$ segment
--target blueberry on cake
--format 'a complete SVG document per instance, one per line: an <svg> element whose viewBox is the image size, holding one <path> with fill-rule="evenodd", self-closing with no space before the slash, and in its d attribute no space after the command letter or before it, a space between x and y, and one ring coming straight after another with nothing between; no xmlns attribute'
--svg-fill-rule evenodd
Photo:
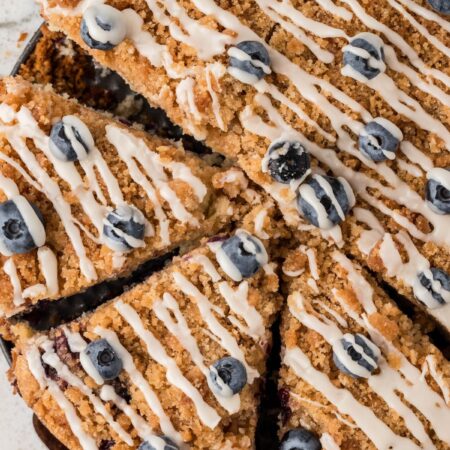
<svg viewBox="0 0 450 450"><path fill-rule="evenodd" d="M57 299L79 293L104 281L128 274L145 262L194 239L213 234L236 218L249 207L244 198L248 183L241 171L234 168L223 169L210 165L195 155L185 151L177 144L154 137L56 95L48 88L33 86L20 79L4 79L0 86L0 193L0 251L1 255L0 284L0 305L3 315L10 316L42 300Z"/></svg>
<svg viewBox="0 0 450 450"><path fill-rule="evenodd" d="M410 300L435 316L448 328L450 317L446 309L433 314L435 304L448 305L446 284L450 271L449 232L450 172L448 111L450 104L448 1L384 0L373 2L357 0L328 1L302 0L267 1L192 0L180 2L77 0L70 2L59 0L41 0L42 12L53 28L63 31L102 64L117 71L152 104L163 108L171 119L189 133L236 161L249 176L276 199L288 223L301 231L307 229L341 245L362 239L364 252L356 245L353 253L363 265L369 266ZM376 242L386 235L395 236L405 233L417 253L427 261L419 267L411 267L411 276L402 277L403 270L374 264L371 254ZM407 264L408 250L399 248L402 263Z"/></svg>
<svg viewBox="0 0 450 450"><path fill-rule="evenodd" d="M19 393L51 432L70 450L103 448L106 441L110 450L132 448L141 450L216 449L253 449L259 393L265 372L265 359L271 345L270 327L281 305L278 280L274 271L276 264L270 259L272 240L262 241L250 231L239 229L230 235L214 237L196 249L178 258L169 266L105 305L75 321L56 328L45 334L36 334L18 343L13 353L12 377Z"/></svg>
<svg viewBox="0 0 450 450"><path fill-rule="evenodd" d="M282 344L282 367L280 372L279 389L282 405L281 450L306 449L448 449L450 444L449 422L450 418L450 366L448 361L411 320L404 315L368 273L336 248L321 241L314 249L303 244L288 254L282 268L289 286L289 294L281 328Z"/></svg>

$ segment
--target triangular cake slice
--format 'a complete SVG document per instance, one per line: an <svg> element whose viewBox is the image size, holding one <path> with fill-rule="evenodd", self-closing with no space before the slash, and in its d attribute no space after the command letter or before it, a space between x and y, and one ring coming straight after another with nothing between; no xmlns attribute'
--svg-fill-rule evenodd
<svg viewBox="0 0 450 450"><path fill-rule="evenodd" d="M34 86L20 79L2 80L0 87L0 250L1 254L0 285L0 309L8 317L43 299L56 299L77 294L106 280L129 274L147 260L159 256L188 241L213 234L245 211L247 181L239 169L222 169L208 164L199 157L182 149L178 144L160 139L123 124L53 93L50 88ZM256 199L253 190L250 199Z"/></svg>
<svg viewBox="0 0 450 450"><path fill-rule="evenodd" d="M47 334L36 335L18 344L14 350L11 376L18 391L48 429L71 450L138 448L142 450L157 449L254 449L254 434L257 421L259 394L265 371L265 361L271 345L270 327L282 305L275 265L270 259L270 240L263 242L242 228L232 235L213 238L197 249L177 259L168 267L97 310L76 321L54 329Z"/></svg>
<svg viewBox="0 0 450 450"><path fill-rule="evenodd" d="M322 243L314 249L302 246L290 253L282 267L290 282L288 304L284 312L281 332L283 349L279 385L283 411L280 449L302 448L307 441L310 449L414 449L427 448L446 449L450 444L450 431L448 426L450 418L450 366L448 361L411 320L400 311L396 305L366 272L337 249Z"/></svg>

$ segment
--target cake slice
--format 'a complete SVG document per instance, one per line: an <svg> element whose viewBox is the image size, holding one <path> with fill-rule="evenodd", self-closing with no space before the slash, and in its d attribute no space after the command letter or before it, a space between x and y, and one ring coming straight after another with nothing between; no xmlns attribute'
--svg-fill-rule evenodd
<svg viewBox="0 0 450 450"><path fill-rule="evenodd" d="M429 267L424 279L426 295L420 293L389 269L380 267L379 273L395 287L402 286L402 291L414 302L420 302L436 316L449 316L445 310L434 311L435 306L448 304L450 245L450 171L448 111L450 104L449 42L445 2L390 0L371 2L344 0L337 5L332 1L290 0L271 2L266 0L230 1L198 0L164 2L146 1L81 1L41 0L43 14L53 28L63 31L104 65L118 72L153 104L163 108L175 123L216 150L236 160L252 180L264 187L278 202L288 223L299 229L311 228L340 245L358 238L368 227L350 212L353 205L376 218L385 234L407 233L417 251L426 259ZM363 253L355 252L363 264L374 266ZM429 301L430 291L436 292L440 299ZM412 276L414 285L423 268Z"/></svg>
<svg viewBox="0 0 450 450"><path fill-rule="evenodd" d="M117 122L108 116L83 107L74 101L57 96L50 88L34 86L20 79L3 79L0 85L0 190L1 194L0 213L0 309L4 315L11 316L44 299L53 300L79 293L106 280L128 275L143 263L197 238L213 234L249 209L247 200L255 200L256 193L248 188L248 183L240 169L214 167L193 154L186 152L176 143L163 140Z"/></svg>
<svg viewBox="0 0 450 450"><path fill-rule="evenodd" d="M341 251L322 242L314 249L304 246L294 249L287 257L282 269L290 281L288 304L284 312L281 332L283 345L279 387L284 410L282 417L282 450L297 448L320 449L448 449L450 444L449 422L450 418L450 366L448 361L411 320L400 311L396 305L366 272L356 263L346 257Z"/></svg>
<svg viewBox="0 0 450 450"><path fill-rule="evenodd" d="M11 377L18 391L48 429L71 450L106 448L112 450L128 448L151 449L253 449L260 386L264 378L266 357L271 345L270 327L281 305L277 275L274 271L276 264L268 258L273 240L262 241L242 228L230 236L217 236L200 247L177 259L168 267L97 310L76 321L54 329L48 333L22 338L14 350Z"/></svg>

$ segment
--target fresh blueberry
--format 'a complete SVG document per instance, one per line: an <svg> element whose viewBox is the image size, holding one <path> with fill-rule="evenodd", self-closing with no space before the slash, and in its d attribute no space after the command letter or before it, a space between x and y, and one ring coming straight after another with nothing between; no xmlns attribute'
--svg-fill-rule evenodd
<svg viewBox="0 0 450 450"><path fill-rule="evenodd" d="M62 161L75 161L85 159L94 147L94 140L87 126L76 116L71 115L63 117L61 121L57 122L52 128L50 135L50 149L55 157Z"/></svg>
<svg viewBox="0 0 450 450"><path fill-rule="evenodd" d="M298 207L304 218L317 227L324 229L330 229L335 225L343 221L350 210L354 206L355 200L353 192L346 179L319 175L315 174L299 187L297 199Z"/></svg>
<svg viewBox="0 0 450 450"><path fill-rule="evenodd" d="M310 159L309 154L301 143L297 141L292 141L280 140L273 143L270 147L263 163L263 169L268 171L272 178L279 183L288 184L292 181L302 182L310 172Z"/></svg>
<svg viewBox="0 0 450 450"><path fill-rule="evenodd" d="M256 41L242 41L235 47L230 48L229 53L230 57L229 64L231 74L244 83L252 83L262 79L266 74L270 73L270 58L267 50L264 45Z"/></svg>
<svg viewBox="0 0 450 450"><path fill-rule="evenodd" d="M104 222L103 233L105 239L105 243L113 250L121 252L125 252L143 246L143 241L145 234L145 219L142 213L133 206L123 204L108 214Z"/></svg>
<svg viewBox="0 0 450 450"><path fill-rule="evenodd" d="M426 197L428 204L433 211L439 214L450 214L450 168L442 169L444 168L434 168L427 174Z"/></svg>
<svg viewBox="0 0 450 450"><path fill-rule="evenodd" d="M85 350L86 355L88 356L99 373L104 380L112 380L118 377L123 368L123 364L121 360L107 340L103 339L99 339L88 344L87 348Z"/></svg>
<svg viewBox="0 0 450 450"><path fill-rule="evenodd" d="M231 277L234 281L241 281L242 278L248 278L255 274L261 266L267 263L268 257L264 246L259 239L240 229L234 236L224 241L221 245L221 251L218 255L218 261L225 273ZM221 253L225 255L225 259L220 257Z"/></svg>
<svg viewBox="0 0 450 450"><path fill-rule="evenodd" d="M46 240L46 234L44 226L43 218L37 206L29 202L25 197L18 195L0 204L0 252L7 256L14 254L22 254L44 245Z"/></svg>
<svg viewBox="0 0 450 450"><path fill-rule="evenodd" d="M356 378L368 378L373 371L378 367L377 363L381 353L377 346L370 340L363 335L359 334L353 334L347 333L333 346L333 359L336 367L344 373Z"/></svg>
<svg viewBox="0 0 450 450"><path fill-rule="evenodd" d="M81 36L84 41L90 48L98 50L111 50L119 44L125 39L127 32L125 20L120 11L108 5L95 5L88 8L84 12L80 30Z"/></svg>
<svg viewBox="0 0 450 450"><path fill-rule="evenodd" d="M306 429L302 428L296 428L289 431L283 436L279 450L321 450L322 446L317 436L312 432Z"/></svg>
<svg viewBox="0 0 450 450"><path fill-rule="evenodd" d="M450 0L428 0L428 2L433 9L442 14L450 14Z"/></svg>
<svg viewBox="0 0 450 450"><path fill-rule="evenodd" d="M351 76L351 72L346 69L345 66L349 66L367 80L371 80L377 76L383 71L385 71L384 58L383 42L377 35L370 33L360 33L353 38L348 46L344 50L343 59L344 65L344 74Z"/></svg>
<svg viewBox="0 0 450 450"><path fill-rule="evenodd" d="M240 392L247 383L247 373L243 364L235 358L231 357L224 357L213 364L210 369L210 380L215 391L223 397L230 397Z"/></svg>
<svg viewBox="0 0 450 450"><path fill-rule="evenodd" d="M433 309L444 305L450 302L450 275L444 271L438 268L431 268L430 270L431 274L423 272L419 273L418 277L420 284L426 291L425 295L422 294L421 290L415 289L415 296L429 307ZM431 294L431 301L427 301L426 297Z"/></svg>
<svg viewBox="0 0 450 450"><path fill-rule="evenodd" d="M383 118L379 118L365 125L364 131L359 138L359 147L364 156L376 162L380 162L389 159L394 159L400 143L403 138L401 131L392 123Z"/></svg>
<svg viewBox="0 0 450 450"><path fill-rule="evenodd" d="M165 444L163 450L179 450L179 446L176 444L169 438L165 436L162 436L159 438L163 440ZM138 450L157 450L157 448L151 444L149 442L145 441L138 447Z"/></svg>

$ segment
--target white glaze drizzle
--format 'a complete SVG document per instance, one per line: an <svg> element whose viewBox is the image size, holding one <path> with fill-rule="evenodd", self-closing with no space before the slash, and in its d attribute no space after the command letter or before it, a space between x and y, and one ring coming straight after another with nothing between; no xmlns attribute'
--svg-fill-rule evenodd
<svg viewBox="0 0 450 450"><path fill-rule="evenodd" d="M131 381L141 392L149 407L158 418L162 432L176 441L181 442L181 438L163 409L159 399L148 382L137 368L133 360L132 356L121 343L117 335L114 331L105 329L98 326L93 331L102 338L106 339L113 348L122 361L124 369L127 373Z"/></svg>
<svg viewBox="0 0 450 450"><path fill-rule="evenodd" d="M127 404L125 400L118 396L113 387L109 385L103 385L100 391L100 398L106 402L111 402L125 414L130 420L139 437L144 441L148 442L156 450L165 450L165 442L159 437L154 434L152 429L149 425L148 422L135 412L131 406Z"/></svg>
<svg viewBox="0 0 450 450"><path fill-rule="evenodd" d="M165 368L167 380L173 385L179 389L193 402L200 420L211 429L215 428L221 419L214 409L205 402L201 394L183 374L174 359L169 356L163 346L150 330L146 328L135 309L131 306L120 300L113 304L115 308L128 323L145 344L150 357Z"/></svg>
<svg viewBox="0 0 450 450"><path fill-rule="evenodd" d="M320 436L320 441L324 450L340 450L340 448L336 441L333 438L329 433L323 433L321 437Z"/></svg>
<svg viewBox="0 0 450 450"><path fill-rule="evenodd" d="M16 266L12 258L8 258L5 262L3 266L3 270L10 280L11 285L13 290L13 302L15 306L19 306L23 304L25 300L24 299L22 293L22 289Z"/></svg>
<svg viewBox="0 0 450 450"><path fill-rule="evenodd" d="M420 448L408 439L397 435L386 425L379 419L375 415L371 409L358 402L348 390L337 388L325 374L314 368L311 362L305 353L298 347L287 349L284 357L283 362L293 370L296 375L304 380L325 396L327 400L334 404L341 414L349 415L355 423L371 440L377 448L397 450L416 449Z"/></svg>
<svg viewBox="0 0 450 450"><path fill-rule="evenodd" d="M331 12L335 15L347 21L351 20L353 16L353 14L347 9L343 7L335 5L335 3L331 0L316 0L314 1L325 9L330 11Z"/></svg>
<svg viewBox="0 0 450 450"><path fill-rule="evenodd" d="M266 208L262 208L256 215L254 219L254 226L255 234L261 239L266 240L270 238L269 234L268 233L264 231L264 222L268 212Z"/></svg>
<svg viewBox="0 0 450 450"><path fill-rule="evenodd" d="M150 150L142 139L137 138L130 133L116 126L108 125L106 128L106 135L111 144L116 148L120 156L126 163L132 177L137 183L141 185L152 202L155 208L155 213L160 225L160 235L163 242L169 243L168 219L160 204L155 190L151 184L149 178L158 189L161 196L167 203L171 209L176 219L184 223L188 223L195 227L199 226L198 220L190 214L175 193L170 187L168 183L168 177L164 169L171 169L170 164L166 165L157 154ZM191 170L187 167L183 169L184 175L184 181L191 179L191 182L195 181L193 189L195 193L199 193L199 187L198 183L201 181L192 175L188 178L187 173ZM180 174L180 165L173 165L173 170ZM206 193L206 190L201 190L201 194L199 200L201 201ZM141 167L145 170L145 175L137 165L136 160L140 163Z"/></svg>
<svg viewBox="0 0 450 450"><path fill-rule="evenodd" d="M207 137L204 131L196 126L195 124L201 121L202 117L195 102L195 79L188 77L180 81L176 88L176 94L177 104L193 119L186 124L186 125L193 136L198 140L203 140Z"/></svg>
<svg viewBox="0 0 450 450"><path fill-rule="evenodd" d="M306 144L310 153L321 162L332 169L335 174L344 177L352 186L356 194L373 207L390 216L400 225L408 230L412 236L425 241L432 241L442 244L450 244L450 236L447 232L448 219L430 210L423 198L398 177L393 170L383 163L375 165L376 169L386 180L392 186L387 186L363 173L354 171L345 165L338 157L334 150L321 148L312 142L307 140L305 136L288 126L266 96L257 94L255 98L255 102L264 108L275 127L266 124L256 115L250 112L252 108L247 108L246 113L241 115L241 121L244 127L255 134L263 136L273 140L274 136L279 136L284 133L289 133ZM411 222L394 210L388 207L385 203L368 192L368 188L376 189L384 196L406 206L411 210L419 213L426 217L433 225L433 231L427 234L423 233ZM291 201L287 203L285 198L278 197L268 188L269 192L279 201L281 209L288 212L295 208ZM360 159L359 151L349 152Z"/></svg>
<svg viewBox="0 0 450 450"><path fill-rule="evenodd" d="M315 303L317 304L332 316L341 327L346 328L348 327L348 323L345 318L332 308L325 303L325 301L315 300L314 304ZM320 288L319 290L316 283L316 286L315 293L320 293Z"/></svg>
<svg viewBox="0 0 450 450"><path fill-rule="evenodd" d="M397 161L398 166L400 170L404 170L406 172L410 175L417 178L418 178L424 175L421 169L415 165L407 162L402 159L399 158Z"/></svg>
<svg viewBox="0 0 450 450"><path fill-rule="evenodd" d="M449 300L450 294L442 286L439 281L433 279L433 276L430 270L430 263L417 249L408 234L403 231L399 231L395 236L397 242L399 242L408 255L408 261L403 263L399 251L396 247L393 238L391 234L386 233L383 237L379 252L380 257L387 271L387 275L395 277L407 286L411 288L416 298L418 299L428 307L428 312L432 315L446 327L450 329L450 305ZM446 304L442 305L433 298L431 294L420 282L418 275L423 272L431 282L433 290L442 296Z"/></svg>
<svg viewBox="0 0 450 450"><path fill-rule="evenodd" d="M210 373L209 368L205 365L204 360L199 347L189 328L188 324L181 311L175 298L170 293L164 293L162 300L156 300L153 305L153 310L158 318L183 347L189 354L192 360L201 371L207 380L211 391L215 396L220 405L231 414L236 413L240 408L240 397L238 394L231 397L224 397L218 394L212 387L210 383Z"/></svg>
<svg viewBox="0 0 450 450"><path fill-rule="evenodd" d="M299 248L300 251L306 255L308 259L309 269L311 274L315 281L320 279L320 274L317 262L316 254L316 250L312 248L308 247L302 244Z"/></svg>
<svg viewBox="0 0 450 450"><path fill-rule="evenodd" d="M319 402L311 400L307 398L301 396L293 392L290 392L290 395L300 402L306 403L322 409L330 409L330 407ZM332 411L333 415L340 421L348 427L352 429L356 429L357 427L355 424L346 419L340 414L336 411Z"/></svg>
<svg viewBox="0 0 450 450"><path fill-rule="evenodd" d="M243 351L239 347L237 341L229 331L223 326L220 323L213 314L214 309L212 304L205 295L200 292L197 287L192 284L186 277L179 272L173 272L173 276L176 286L187 296L195 300L197 306L203 319L214 336L218 338L221 346L233 357L242 362L246 369L249 383L252 383L259 375L258 371L247 364Z"/></svg>
<svg viewBox="0 0 450 450"><path fill-rule="evenodd" d="M245 320L247 324L246 333L258 340L263 338L265 335L265 329L263 319L261 315L254 306L249 303L248 296L249 287L247 281L241 282L235 290L227 281L223 281L218 284L219 292L226 301L231 310Z"/></svg>
<svg viewBox="0 0 450 450"><path fill-rule="evenodd" d="M62 362L54 350L54 343L48 339L39 345L46 351L42 356L42 361L56 370L59 378L65 381L70 385L76 388L84 395L88 398L97 413L103 416L106 421L111 428L120 438L123 441L131 447L133 444L133 440L129 434L116 422L100 400L88 386L78 377L70 371L69 367Z"/></svg>
<svg viewBox="0 0 450 450"><path fill-rule="evenodd" d="M205 74L208 92L211 98L213 111L216 121L217 125L222 131L226 131L225 125L221 113L221 108L219 99L217 94L214 89L212 80L215 80L220 90L220 86L217 82L226 72L225 68L222 64L218 63L210 63L205 69Z"/></svg>
<svg viewBox="0 0 450 450"><path fill-rule="evenodd" d="M435 448L419 419L407 405L401 401L395 391L397 390L403 394L406 400L418 408L433 425L440 438L444 440L449 439L445 430L446 416L450 416L450 411L442 410L442 399L426 385L416 383L413 378L409 378L407 384L398 371L391 368L385 360L379 354L378 363L380 374L368 376L367 383L392 408L403 418L408 429L427 448ZM333 351L338 353L340 361L346 356L346 352L338 352L341 348L337 343L343 334L331 323L326 323L305 311L302 296L298 292L290 297L289 303L291 312L301 323L319 333L333 347ZM344 365L351 367L351 371L362 376L366 376L358 365L353 362L348 356ZM379 339L373 339L373 329L370 329L372 338L379 346ZM362 429L372 441L373 439L366 430ZM352 335L348 334L344 336L347 341ZM410 440L410 445L416 445ZM363 322L358 319L358 323ZM368 325L364 324L365 329ZM432 402L429 398L433 397Z"/></svg>
<svg viewBox="0 0 450 450"><path fill-rule="evenodd" d="M203 25L189 16L184 8L178 4L176 0L165 0L163 4L168 13L173 17L182 25L182 29L174 21L170 19L158 5L157 0L145 0L153 14L153 18L160 23L168 28L172 37L178 41L188 45L196 49L199 59L207 60L214 56L219 55L223 53L226 45L232 43L232 38L213 29Z"/></svg>
<svg viewBox="0 0 450 450"><path fill-rule="evenodd" d="M309 19L291 5L288 1L284 0L280 2L273 2L269 0L256 0L256 2L269 18L273 21L282 25L284 29L291 33L296 39L305 44L318 59L325 63L331 63L334 59L334 55L330 52L321 48L314 40L310 38L299 28L301 27L309 31L314 28L314 33L321 37L341 37L335 31L335 29L328 26ZM295 25L282 18L287 16ZM345 36L345 32L341 32L341 36Z"/></svg>
<svg viewBox="0 0 450 450"><path fill-rule="evenodd" d="M38 382L42 390L43 389L47 388L49 393L61 409L63 412L70 428L74 435L78 440L83 450L98 450L95 440L84 430L82 422L78 416L75 408L65 396L57 384L57 383L52 380L47 378L41 361L41 356L37 346L33 345L27 349L25 356L31 373Z"/></svg>
<svg viewBox="0 0 450 450"><path fill-rule="evenodd" d="M426 39L436 48L441 52L448 57L450 57L450 49L434 36L428 32L428 30L413 17L401 4L404 1L387 0L390 5L400 13L403 17L407 19L414 28Z"/></svg>
<svg viewBox="0 0 450 450"><path fill-rule="evenodd" d="M442 373L438 372L436 360L433 355L428 355L425 359L422 368L421 380L425 380L427 371L439 387L441 391L447 406L450 406L450 390L448 385L448 381L444 377Z"/></svg>
<svg viewBox="0 0 450 450"><path fill-rule="evenodd" d="M49 247L43 246L38 249L38 258L40 265L41 272L44 277L46 284L46 293L49 297L53 297L57 295L59 291L58 274L58 263L57 258L55 254Z"/></svg>
<svg viewBox="0 0 450 450"><path fill-rule="evenodd" d="M419 71L425 75L430 75L448 85L450 84L450 78L441 71L430 68L423 62L415 50L397 33L368 14L357 0L341 0L351 8L353 12L362 22L366 26L381 33L391 42L402 51L403 54L407 56L412 65L416 67Z"/></svg>
<svg viewBox="0 0 450 450"><path fill-rule="evenodd" d="M235 325L239 326L239 329L256 340L262 339L265 334L265 330L263 318L256 308L249 303L248 296L249 285L247 281L241 282L235 290L227 281L223 281L221 276L210 259L206 255L198 254L191 255L190 261L201 265L203 269L208 275L214 283L218 283L218 288L220 293L233 313L237 314L246 321L247 327L242 326L238 320L228 315L228 319Z"/></svg>
<svg viewBox="0 0 450 450"><path fill-rule="evenodd" d="M413 0L397 0L405 6L410 10L414 12L418 15L428 20L433 21L440 25L444 29L450 33L450 23L446 19L442 17L437 13L436 13L429 8L424 7L420 5Z"/></svg>

